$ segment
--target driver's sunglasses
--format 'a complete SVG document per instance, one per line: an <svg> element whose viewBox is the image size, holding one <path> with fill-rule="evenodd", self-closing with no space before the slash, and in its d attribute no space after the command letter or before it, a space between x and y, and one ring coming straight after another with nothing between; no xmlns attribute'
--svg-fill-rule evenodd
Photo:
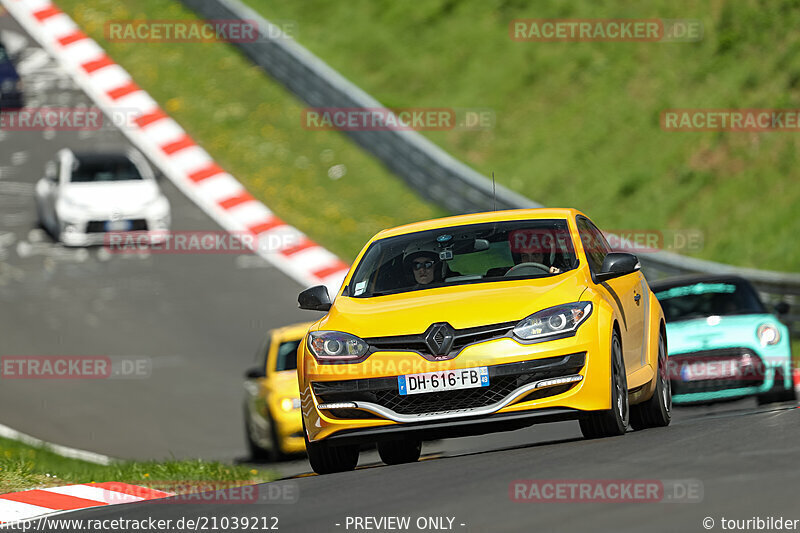
<svg viewBox="0 0 800 533"><path fill-rule="evenodd" d="M418 262L414 262L413 264L413 268L415 271L423 269L429 269L433 267L434 263L435 262L430 260L428 261Z"/></svg>

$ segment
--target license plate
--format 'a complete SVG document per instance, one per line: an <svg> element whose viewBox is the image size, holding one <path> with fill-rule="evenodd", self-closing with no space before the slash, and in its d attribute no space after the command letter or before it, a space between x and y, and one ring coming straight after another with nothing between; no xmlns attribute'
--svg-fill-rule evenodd
<svg viewBox="0 0 800 533"><path fill-rule="evenodd" d="M738 360L717 360L719 361L697 362L685 364L681 370L681 377L682 381L695 381L734 378L741 375L740 365Z"/></svg>
<svg viewBox="0 0 800 533"><path fill-rule="evenodd" d="M488 367L477 367L457 370L448 370L398 376L399 395L409 395L423 393L436 392L472 388L485 387L489 385Z"/></svg>
<svg viewBox="0 0 800 533"><path fill-rule="evenodd" d="M105 225L107 231L127 231L131 229L132 223L128 220L114 220L110 221L107 221Z"/></svg>

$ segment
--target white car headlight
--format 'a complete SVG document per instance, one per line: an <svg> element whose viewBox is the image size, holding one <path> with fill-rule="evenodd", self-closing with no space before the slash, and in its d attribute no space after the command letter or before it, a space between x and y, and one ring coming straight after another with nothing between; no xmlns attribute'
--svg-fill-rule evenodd
<svg viewBox="0 0 800 533"><path fill-rule="evenodd" d="M308 336L308 345L310 350L317 360L321 362L344 362L351 360L359 359L367 353L369 347L365 341L353 335L346 333L334 331L320 331L316 332L310 332Z"/></svg>
<svg viewBox="0 0 800 533"><path fill-rule="evenodd" d="M529 316L517 324L513 330L513 334L521 340L532 340L554 336L574 333L582 322L588 317L592 310L592 304L588 302L577 302L560 305L539 311Z"/></svg>
<svg viewBox="0 0 800 533"><path fill-rule="evenodd" d="M757 330L757 335L759 339L762 346L773 345L777 344L780 340L780 332L774 325L770 324L762 324Z"/></svg>
<svg viewBox="0 0 800 533"><path fill-rule="evenodd" d="M300 398L295 398L285 397L280 400L280 406L283 411L288 412L294 410L299 409L301 405Z"/></svg>

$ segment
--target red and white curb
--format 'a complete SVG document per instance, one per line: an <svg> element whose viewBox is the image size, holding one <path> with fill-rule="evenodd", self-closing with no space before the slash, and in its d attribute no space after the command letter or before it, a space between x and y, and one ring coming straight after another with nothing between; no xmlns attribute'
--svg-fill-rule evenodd
<svg viewBox="0 0 800 533"><path fill-rule="evenodd" d="M293 279L306 286L324 284L332 291L338 291L349 266L327 250L309 239L297 229L285 223L263 204L250 195L236 179L215 163L208 153L203 149L140 88L126 71L112 60L96 42L83 33L71 18L48 0L0 0L15 19L52 55L106 115L127 117L129 124L120 129L137 148L147 155L176 186L226 230L233 232L250 232L256 239L255 252Z"/></svg>
<svg viewBox="0 0 800 533"><path fill-rule="evenodd" d="M795 368L793 373L794 387L796 392L800 393L800 368Z"/></svg>
<svg viewBox="0 0 800 533"><path fill-rule="evenodd" d="M34 518L53 513L67 511L170 497L171 493L118 482L71 485L51 488L37 489L5 494L0 494L0 523L9 523Z"/></svg>

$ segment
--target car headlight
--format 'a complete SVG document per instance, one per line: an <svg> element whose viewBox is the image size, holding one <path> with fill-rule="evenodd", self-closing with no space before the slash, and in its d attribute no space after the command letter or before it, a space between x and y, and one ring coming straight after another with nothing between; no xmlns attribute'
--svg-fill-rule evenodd
<svg viewBox="0 0 800 533"><path fill-rule="evenodd" d="M300 407L301 403L299 398L294 398L284 397L280 402L280 407L283 411L287 412L301 408Z"/></svg>
<svg viewBox="0 0 800 533"><path fill-rule="evenodd" d="M517 324L513 330L513 334L521 340L533 340L558 335L574 333L582 322L588 317L592 310L592 304L588 302L577 302L560 305L539 311L529 316Z"/></svg>
<svg viewBox="0 0 800 533"><path fill-rule="evenodd" d="M310 350L317 360L321 362L343 362L358 359L365 355L369 348L366 342L355 336L347 333L332 331L319 331L317 332L310 332L308 338L308 345Z"/></svg>
<svg viewBox="0 0 800 533"><path fill-rule="evenodd" d="M762 346L773 345L777 344L780 340L780 332L774 325L770 324L762 324L757 331L757 335L760 341Z"/></svg>

